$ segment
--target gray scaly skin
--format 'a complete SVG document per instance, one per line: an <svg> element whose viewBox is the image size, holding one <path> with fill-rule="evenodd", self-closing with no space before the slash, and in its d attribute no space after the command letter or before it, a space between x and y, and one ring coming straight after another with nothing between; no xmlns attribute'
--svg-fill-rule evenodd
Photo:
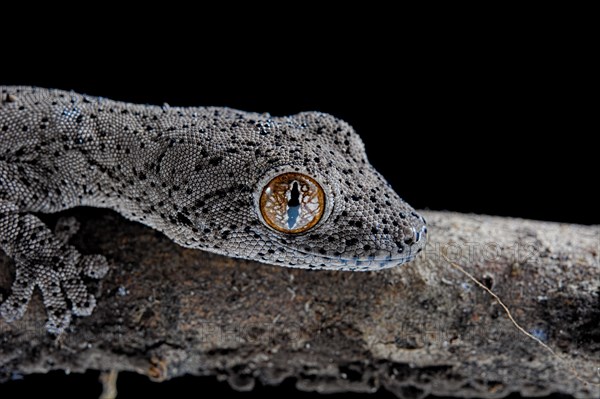
<svg viewBox="0 0 600 399"><path fill-rule="evenodd" d="M323 113L307 112L284 118L215 107L185 108L129 104L57 90L10 86L0 88L0 247L15 261L16 273L10 294L0 305L0 314L7 321L16 320L24 314L35 287L40 289L48 315L47 331L58 334L64 331L73 316L89 316L95 305L95 298L87 292L82 277L102 278L108 270L107 260L101 255L83 256L66 241L77 230L74 221L59 224L53 233L34 213L52 213L78 206L109 208L160 231L182 246L281 266L356 271L381 269L402 264L412 259L424 247L426 231L424 219L399 197L368 162L361 139L347 123ZM286 234L268 227L260 216L258 199L267 181L278 174L293 171L310 176L321 184L328 207L321 221L304 234Z"/></svg>

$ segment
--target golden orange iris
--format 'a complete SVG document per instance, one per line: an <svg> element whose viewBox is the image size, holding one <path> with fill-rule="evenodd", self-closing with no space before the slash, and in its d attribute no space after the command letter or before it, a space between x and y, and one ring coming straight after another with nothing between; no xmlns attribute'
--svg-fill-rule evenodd
<svg viewBox="0 0 600 399"><path fill-rule="evenodd" d="M260 200L260 210L263 218L269 227L281 232L292 234L306 232L317 224L322 217L325 209L325 194L318 182L311 177L300 173L290 172L275 176L263 189Z"/></svg>

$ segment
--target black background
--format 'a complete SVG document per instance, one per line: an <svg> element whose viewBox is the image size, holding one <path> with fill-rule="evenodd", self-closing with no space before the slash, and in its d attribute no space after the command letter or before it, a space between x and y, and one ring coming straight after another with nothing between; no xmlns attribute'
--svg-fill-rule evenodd
<svg viewBox="0 0 600 399"><path fill-rule="evenodd" d="M505 45L489 42L472 46L433 42L425 49L417 46L406 55L407 44L365 56L344 52L313 56L305 53L281 58L250 52L236 57L234 52L224 61L176 60L166 65L132 59L104 67L93 63L88 67L42 68L33 72L16 68L0 75L0 84L23 84L66 89L131 102L185 106L214 105L282 115L311 110L327 112L344 119L354 126L365 142L370 161L388 180L402 197L416 208L477 213L586 224L600 224L600 215L597 211L597 148L591 144L591 135L597 135L597 123L591 124L591 101L589 83L581 71L587 64L578 64L572 49L543 48L543 43ZM73 63L83 62L73 57Z"/></svg>
<svg viewBox="0 0 600 399"><path fill-rule="evenodd" d="M233 41L214 31L209 35L193 29L186 32L165 31L153 36L137 30L124 37L103 37L104 32L113 29L108 20L100 26L49 26L36 41L21 39L14 53L4 46L0 63L0 84L18 84L60 88L131 102L188 106L215 105L283 115L309 110L328 112L350 122L365 141L369 159L406 201L419 208L509 216L570 223L598 224L597 166L598 148L592 145L590 136L598 134L597 122L592 123L593 101L598 95L590 90L590 51L580 40L582 27L565 26L553 20L542 26L502 19L490 25L487 19L465 26L463 20L439 25L425 16L407 27L404 20L383 22L376 28L363 28L359 20L339 20L331 35L309 34L312 18L291 27L301 31L301 39L288 39L283 46L276 39L285 23L268 27L260 37L240 35ZM158 386L131 374L120 378L121 397L182 393L188 389L244 397L212 378L198 379L187 377ZM21 393L41 383L50 392L62 392L66 384L72 391L97 395L96 374L64 377L55 373L48 376L35 376L0 386L0 396ZM260 388L256 395L313 397L295 392L292 381L279 388ZM84 44L72 44L71 39L79 34L87 37ZM14 39L21 30L3 29ZM263 20L246 24L247 32ZM90 39L89 32L94 29L102 31ZM391 397L390 393L380 392L379 397Z"/></svg>

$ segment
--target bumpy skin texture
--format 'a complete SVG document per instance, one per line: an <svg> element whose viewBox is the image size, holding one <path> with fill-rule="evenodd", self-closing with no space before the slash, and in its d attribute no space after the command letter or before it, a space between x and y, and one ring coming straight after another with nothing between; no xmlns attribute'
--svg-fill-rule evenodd
<svg viewBox="0 0 600 399"><path fill-rule="evenodd" d="M62 91L27 87L0 87L0 247L15 260L16 274L11 293L0 306L1 316L10 322L22 316L35 287L40 287L49 317L47 329L55 334L64 331L73 316L89 315L95 305L82 280L83 276L101 278L109 269L103 256L83 256L66 241L76 230L75 221L61 222L54 233L32 213L51 213L82 205L114 209L129 219L143 223L162 232L180 245L281 266L321 269L353 270L373 270L402 264L413 258L424 247L426 231L424 219L399 197L367 161L362 141L348 124L327 114L310 112L287 117L277 117L222 108L177 108L129 104ZM266 226L258 209L261 192L270 179L284 172L299 172L310 176L319 182L326 195L326 213L317 225L305 233L289 235Z"/></svg>

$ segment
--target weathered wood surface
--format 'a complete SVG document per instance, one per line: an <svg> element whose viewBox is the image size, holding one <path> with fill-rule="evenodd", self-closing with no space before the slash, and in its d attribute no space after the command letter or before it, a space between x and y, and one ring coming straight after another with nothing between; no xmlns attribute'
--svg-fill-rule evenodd
<svg viewBox="0 0 600 399"><path fill-rule="evenodd" d="M127 221L111 211L81 209L69 212L82 222L81 232L70 241L84 253L104 253L112 263L111 273L100 283L91 282L100 299L92 317L75 319L70 332L57 340L43 332L45 315L38 295L23 320L10 325L0 320L0 381L19 375L64 368L71 371L116 369L134 371L161 380L185 374L216 375L238 389L249 390L258 379L265 384L277 384L291 377L299 389L329 392L390 390L400 397L421 397L428 394L459 396L501 397L516 391L528 396L560 392L583 398L600 398L600 388L577 381L564 365L537 344L518 333L492 298L455 270L439 255L442 249L501 296L522 325L560 353L584 378L600 384L600 226L570 225L440 212L424 212L431 228L427 251L409 265L379 272L358 273L296 270L231 259L179 247L152 229ZM8 289L13 274L12 262L0 253L0 288Z"/></svg>

